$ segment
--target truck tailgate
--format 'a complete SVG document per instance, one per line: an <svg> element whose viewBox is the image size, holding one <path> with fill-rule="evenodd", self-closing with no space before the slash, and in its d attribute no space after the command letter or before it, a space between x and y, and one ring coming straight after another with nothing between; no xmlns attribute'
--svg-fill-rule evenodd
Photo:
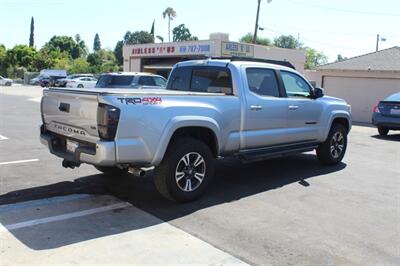
<svg viewBox="0 0 400 266"><path fill-rule="evenodd" d="M97 122L98 96L97 92L78 92L58 90L50 90L43 90L43 97L41 106L42 110L43 119L47 130L74 139L90 142L95 142L99 139L98 135Z"/></svg>

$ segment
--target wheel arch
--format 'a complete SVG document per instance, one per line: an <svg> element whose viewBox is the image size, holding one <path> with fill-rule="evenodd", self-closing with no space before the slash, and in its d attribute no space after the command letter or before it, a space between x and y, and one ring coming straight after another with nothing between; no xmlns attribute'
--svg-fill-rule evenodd
<svg viewBox="0 0 400 266"><path fill-rule="evenodd" d="M161 138L160 139L158 147L151 164L156 166L161 162L167 149L171 143L175 140L179 138L186 137L192 137L198 139L202 141L207 145L208 145L214 156L217 157L220 153L221 142L221 138L219 134L220 128L216 121L211 118L207 117L179 117L171 120L168 124Z"/></svg>

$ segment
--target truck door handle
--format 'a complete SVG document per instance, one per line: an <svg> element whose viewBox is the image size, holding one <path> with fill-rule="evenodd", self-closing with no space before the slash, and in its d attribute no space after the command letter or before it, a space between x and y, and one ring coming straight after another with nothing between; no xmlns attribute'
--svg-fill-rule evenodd
<svg viewBox="0 0 400 266"><path fill-rule="evenodd" d="M258 111L262 109L262 106L258 105L251 105L250 108L252 111Z"/></svg>
<svg viewBox="0 0 400 266"><path fill-rule="evenodd" d="M300 107L299 106L293 105L289 105L289 110L296 110Z"/></svg>

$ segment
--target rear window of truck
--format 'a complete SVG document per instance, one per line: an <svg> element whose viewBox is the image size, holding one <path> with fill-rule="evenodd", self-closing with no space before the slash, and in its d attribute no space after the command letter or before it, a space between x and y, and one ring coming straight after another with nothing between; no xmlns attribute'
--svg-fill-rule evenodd
<svg viewBox="0 0 400 266"><path fill-rule="evenodd" d="M96 88L111 88L126 87L130 87L132 84L134 78L133 74L132 76L124 75L102 75L99 79L96 85Z"/></svg>
<svg viewBox="0 0 400 266"><path fill-rule="evenodd" d="M219 93L232 94L232 80L230 71L228 68L220 67L178 67L172 72L168 82L167 89L170 90L189 91L194 92L215 93Z"/></svg>

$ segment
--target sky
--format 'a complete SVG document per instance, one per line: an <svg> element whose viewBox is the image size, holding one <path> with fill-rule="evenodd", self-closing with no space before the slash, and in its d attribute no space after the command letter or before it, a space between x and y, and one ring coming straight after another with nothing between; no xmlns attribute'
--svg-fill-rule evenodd
<svg viewBox="0 0 400 266"><path fill-rule="evenodd" d="M162 12L168 7L174 8L178 15L171 23L171 28L184 23L196 37L202 40L209 38L209 34L215 32L229 33L230 41L238 41L240 37L254 30L257 0L139 0L4 0L0 0L0 43L11 49L15 44L28 44L31 16L35 21L35 46L40 49L53 35L63 35L74 36L79 33L91 51L93 47L93 40L96 33L100 36L102 47L113 49L117 41L122 39L126 31L146 30L150 31L153 20L155 20L155 34L163 37L168 41L168 19L163 19ZM379 43L379 50L400 45L400 1L392 0L369 1L357 0L274 0L270 3L266 0L262 0L259 25L265 29L257 35L272 39L283 34L290 34L299 39L301 43L322 52L327 55L330 61L336 60L338 53L347 58L375 51L377 33L387 40Z"/></svg>

